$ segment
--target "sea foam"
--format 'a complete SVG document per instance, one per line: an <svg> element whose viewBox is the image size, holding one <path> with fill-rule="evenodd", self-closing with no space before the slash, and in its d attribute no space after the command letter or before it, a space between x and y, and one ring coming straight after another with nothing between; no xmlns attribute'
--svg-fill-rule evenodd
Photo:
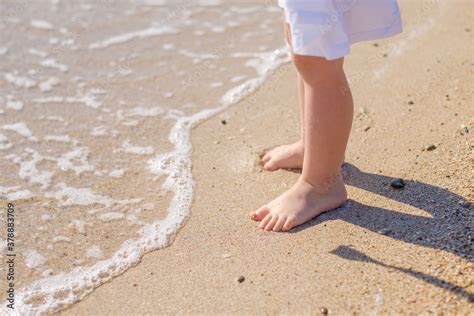
<svg viewBox="0 0 474 316"><path fill-rule="evenodd" d="M20 249L26 256L25 265L31 269L39 269L41 274L16 292L16 311L20 314L52 313L79 301L99 286L137 264L145 253L168 246L172 238L189 214L195 185L192 175L192 153L191 132L195 126L239 101L254 91L281 65L290 60L281 35L261 37L260 28L274 23L275 34L279 29L279 11L270 6L209 0L193 1L187 6L177 6L174 1L136 0L145 5L147 11L135 3L122 10L111 10L102 3L94 3L74 11L53 1L50 8L55 14L46 18L39 15L48 3L38 2L18 21L36 29L33 33L41 40L37 46L30 43L28 34L19 33L14 40L24 49L25 58L36 68L28 72L9 53L5 53L0 63L6 71L1 74L11 97L9 110L1 117L0 152L9 164L8 168L17 172L0 189L1 197L13 201L29 199L26 205L39 201L37 205L32 204L41 221L42 234L51 234L42 242L43 248L35 247L35 242L28 240L30 248ZM52 255L59 246L77 250L74 255L79 257L63 266L53 267L58 258ZM102 244L107 238L103 234L93 241L88 239L99 227L110 229L119 246L110 250ZM64 226L66 230L52 232L44 227ZM122 225L134 231L135 235L119 230ZM13 120L6 116L12 111L21 119ZM152 41L160 44L153 50L147 44ZM137 185L136 196L126 195ZM147 190L153 191L154 200L147 197ZM62 31L56 27L67 24L67 28ZM90 10L97 12L97 17L90 15ZM250 26L240 31L237 26ZM269 47L267 52L257 47ZM80 49L71 49L76 44Z"/></svg>

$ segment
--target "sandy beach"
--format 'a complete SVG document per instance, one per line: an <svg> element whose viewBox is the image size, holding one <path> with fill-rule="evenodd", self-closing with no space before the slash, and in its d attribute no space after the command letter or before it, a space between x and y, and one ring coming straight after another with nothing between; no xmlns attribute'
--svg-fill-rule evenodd
<svg viewBox="0 0 474 316"><path fill-rule="evenodd" d="M401 1L405 29L403 34L392 39L355 45L345 65L352 86L356 107L353 127L344 170L350 200L342 207L325 214L288 233L267 233L257 229L257 224L247 217L248 213L282 193L295 182L299 174L295 169L264 173L258 163L259 155L267 149L298 139L299 123L294 68L289 64L281 67L254 93L229 109L203 122L192 130L193 158L192 172L196 185L191 212L169 247L145 255L139 264L98 288L79 303L60 313L64 315L223 314L273 315L277 314L312 315L326 311L334 315L392 315L405 314L470 315L473 309L474 287L473 243L474 153L473 56L472 1ZM393 189L389 183L396 178L405 179L404 189Z"/></svg>
<svg viewBox="0 0 474 316"><path fill-rule="evenodd" d="M281 13L275 1L205 0L64 1L47 0L28 3L0 1L0 228L0 275L0 315L60 314L65 315L426 315L472 315L474 304L474 184L473 13L471 0L399 0L405 32L389 39L354 44L344 66L353 91L355 109L352 132L342 173L350 198L344 205L286 233L263 232L247 215L289 189L300 176L300 170L263 171L259 161L262 154L273 147L298 140L300 129L296 75L284 45ZM14 309L7 306L8 298L14 298Z"/></svg>

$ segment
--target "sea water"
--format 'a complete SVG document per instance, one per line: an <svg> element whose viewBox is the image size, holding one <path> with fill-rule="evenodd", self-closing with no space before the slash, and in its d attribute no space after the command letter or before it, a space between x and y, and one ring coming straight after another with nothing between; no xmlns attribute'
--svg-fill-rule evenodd
<svg viewBox="0 0 474 316"><path fill-rule="evenodd" d="M78 301L97 287L136 264L145 253L165 247L188 215L193 197L193 186L190 133L196 124L234 104L253 91L280 65L289 60L281 31L281 13L275 1L199 0L73 0L11 1L1 0L0 6L0 194L2 231L0 241L3 258L6 246L5 234L6 206L8 202L15 205L16 232L15 243L16 260L15 311L22 314L57 311ZM6 282L0 282L1 298L5 299ZM3 303L0 312L9 313Z"/></svg>

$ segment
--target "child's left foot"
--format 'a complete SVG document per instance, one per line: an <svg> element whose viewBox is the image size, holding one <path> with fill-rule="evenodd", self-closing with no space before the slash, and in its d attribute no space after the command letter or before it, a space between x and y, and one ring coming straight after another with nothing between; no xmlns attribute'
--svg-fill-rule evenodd
<svg viewBox="0 0 474 316"><path fill-rule="evenodd" d="M302 168L303 163L304 151L304 145L302 139L294 143L279 146L269 151L263 156L261 160L263 167L266 171L273 171L278 169L289 168Z"/></svg>
<svg viewBox="0 0 474 316"><path fill-rule="evenodd" d="M269 231L287 231L310 220L324 212L338 207L345 203L347 199L347 193L341 176L337 176L334 183L324 185L320 187L316 187L307 182L300 177L297 183L291 188L268 204L263 206L256 211L250 213L250 217L254 220L261 221L259 228Z"/></svg>

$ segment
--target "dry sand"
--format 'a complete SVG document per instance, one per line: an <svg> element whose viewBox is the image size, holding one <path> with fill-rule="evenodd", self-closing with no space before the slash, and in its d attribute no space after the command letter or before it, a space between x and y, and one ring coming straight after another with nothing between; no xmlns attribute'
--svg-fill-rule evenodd
<svg viewBox="0 0 474 316"><path fill-rule="evenodd" d="M146 255L138 266L99 288L81 302L63 313L67 315L200 314L318 314L323 306L332 314L450 314L467 315L473 311L474 277L472 232L473 224L473 186L474 110L472 94L473 80L472 1L401 1L405 25L405 33L393 39L356 45L345 65L352 84L356 110L344 174L351 200L341 208L330 212L289 233L267 233L257 229L257 224L246 217L248 213L283 192L294 183L299 174L293 171L262 172L258 164L258 155L266 148L296 140L299 129L295 72L290 64L282 67L255 93L227 111L203 123L193 131L194 156L195 198L189 219L168 248ZM389 186L390 179L399 177L406 180L405 188L397 191ZM435 150L423 150L428 145L435 145Z"/></svg>

